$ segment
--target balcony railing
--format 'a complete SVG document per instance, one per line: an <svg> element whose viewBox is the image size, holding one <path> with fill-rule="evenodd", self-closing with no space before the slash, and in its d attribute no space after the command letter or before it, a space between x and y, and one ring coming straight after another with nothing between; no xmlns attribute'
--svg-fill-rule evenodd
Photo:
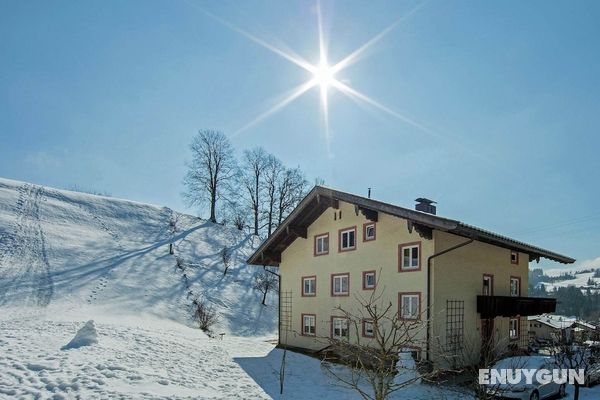
<svg viewBox="0 0 600 400"><path fill-rule="evenodd" d="M481 319L500 317L529 316L555 312L556 308L556 299L548 298L521 297L505 296L485 296L479 295L477 298L477 312L481 314Z"/></svg>

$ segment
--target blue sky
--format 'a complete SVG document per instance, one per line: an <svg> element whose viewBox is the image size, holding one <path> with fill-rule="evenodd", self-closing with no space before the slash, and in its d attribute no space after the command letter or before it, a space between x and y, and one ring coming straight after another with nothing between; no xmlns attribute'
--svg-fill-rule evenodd
<svg viewBox="0 0 600 400"><path fill-rule="evenodd" d="M425 196L439 201L439 214L493 230L585 260L600 256L599 162L600 138L600 3L593 1L506 1L502 2L456 1L322 2L329 61L335 63L418 6L417 10L366 51L359 61L337 74L336 78L399 114L418 122L422 130L373 106L353 100L332 89L329 96L331 137L328 150L317 87L273 115L241 133L237 131L281 100L282 94L310 79L311 74L202 13L202 9L280 48L292 50L314 64L319 60L316 3L309 1L67 1L40 2L3 0L0 5L0 176L60 187L79 186L110 192L115 196L184 209L180 194L190 138L201 128L217 128L227 133L238 151L260 145L292 166L299 165L311 179L321 176L329 186L363 195L372 186L374 198L411 207L416 197Z"/></svg>

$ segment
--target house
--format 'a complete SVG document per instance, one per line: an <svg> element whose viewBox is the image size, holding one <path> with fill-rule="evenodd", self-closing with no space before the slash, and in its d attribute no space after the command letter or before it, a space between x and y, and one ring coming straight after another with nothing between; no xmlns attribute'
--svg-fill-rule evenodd
<svg viewBox="0 0 600 400"><path fill-rule="evenodd" d="M573 330L576 320L574 317L567 317L558 315L542 314L542 315L527 316L529 327L529 335L531 340L552 342L551 341L563 340L570 341L572 338Z"/></svg>
<svg viewBox="0 0 600 400"><path fill-rule="evenodd" d="M547 341L565 340L570 341L574 339L581 342L591 339L595 339L599 332L597 327L594 325L574 317L568 317L560 315L547 314L528 316L530 340Z"/></svg>
<svg viewBox="0 0 600 400"><path fill-rule="evenodd" d="M525 347L528 342L527 316L555 312L555 299L527 298L529 261L545 258L562 263L574 263L574 259L451 219L437 216L434 202L421 198L413 210L316 185L271 236L266 239L248 260L250 264L279 267L280 283L280 324L279 341L281 345L311 351L318 351L326 347L328 337L341 338L368 344L373 332L371 321L363 320L361 331L350 330L346 319L339 313L339 309L358 308L359 299L378 289L380 301L392 305L401 318L421 324L423 328L414 339L416 352L422 359L441 363L448 351L458 353L468 348L469 356L476 360L482 344L492 340L505 346Z"/></svg>

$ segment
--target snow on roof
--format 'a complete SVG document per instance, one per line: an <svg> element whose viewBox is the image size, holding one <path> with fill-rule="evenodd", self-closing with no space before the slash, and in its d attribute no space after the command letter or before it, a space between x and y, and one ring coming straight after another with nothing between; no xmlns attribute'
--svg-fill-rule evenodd
<svg viewBox="0 0 600 400"><path fill-rule="evenodd" d="M571 327L577 325L586 329L593 330L597 329L597 327L589 323L582 320L579 320L575 317L569 317L560 315L544 314L542 315L529 316L528 319L530 321L536 321L547 325L553 328L558 329L563 329ZM575 328L576 330L582 328Z"/></svg>
<svg viewBox="0 0 600 400"><path fill-rule="evenodd" d="M558 315L542 314L544 315L533 316L529 316L528 319L530 321L536 321L542 323L551 327L555 329L565 329L571 327L577 320L573 317L567 317Z"/></svg>

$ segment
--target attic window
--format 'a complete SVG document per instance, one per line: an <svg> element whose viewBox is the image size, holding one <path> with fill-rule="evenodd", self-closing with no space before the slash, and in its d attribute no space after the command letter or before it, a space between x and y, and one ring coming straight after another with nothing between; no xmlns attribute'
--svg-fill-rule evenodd
<svg viewBox="0 0 600 400"><path fill-rule="evenodd" d="M370 241L375 240L376 236L376 227L375 223L367 223L363 225L363 241Z"/></svg>
<svg viewBox="0 0 600 400"><path fill-rule="evenodd" d="M515 251L511 251L510 260L511 260L511 264L518 264L519 262L519 253Z"/></svg>
<svg viewBox="0 0 600 400"><path fill-rule="evenodd" d="M316 235L314 241L314 255L317 256L321 255L325 255L329 253L329 233L325 233L325 234Z"/></svg>
<svg viewBox="0 0 600 400"><path fill-rule="evenodd" d="M339 252L354 250L356 247L356 227L344 229L339 231Z"/></svg>
<svg viewBox="0 0 600 400"><path fill-rule="evenodd" d="M420 270L420 260L421 246L419 241L415 243L410 243L399 245L399 272Z"/></svg>

